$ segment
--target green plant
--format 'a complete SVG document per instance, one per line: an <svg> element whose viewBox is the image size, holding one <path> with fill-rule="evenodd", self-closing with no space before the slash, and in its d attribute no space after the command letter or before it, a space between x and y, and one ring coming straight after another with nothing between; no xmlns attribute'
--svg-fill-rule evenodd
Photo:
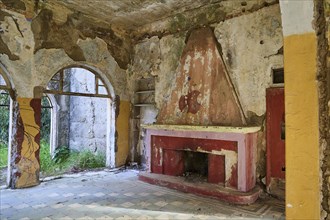
<svg viewBox="0 0 330 220"><path fill-rule="evenodd" d="M58 148L57 148L54 153L54 157L53 159L55 163L62 163L67 160L67 159L70 155L70 149L66 146L62 146Z"/></svg>
<svg viewBox="0 0 330 220"><path fill-rule="evenodd" d="M8 147L5 145L0 143L0 168L6 167L7 166L8 158Z"/></svg>
<svg viewBox="0 0 330 220"><path fill-rule="evenodd" d="M59 148L55 150L53 160L50 154L50 148L48 142L42 139L40 146L40 159L41 171L43 176L56 175L60 174L74 170L79 170L91 168L97 168L105 166L105 154L95 154L90 151L85 151L79 152L70 150L69 148L64 146Z"/></svg>
<svg viewBox="0 0 330 220"><path fill-rule="evenodd" d="M47 172L52 170L52 166L53 168L55 166L55 162L53 161L51 157L48 143L46 141L42 140L40 144L40 155L39 153L40 160L40 170L43 172Z"/></svg>
<svg viewBox="0 0 330 220"><path fill-rule="evenodd" d="M40 169L43 175L45 176L58 174L63 173L68 171L70 167L74 164L77 159L77 158L76 154L73 154L69 153L65 154L67 147L62 147L57 149L55 152L59 152L57 154L57 160L53 159L50 153L50 147L46 140L42 140L40 146Z"/></svg>
<svg viewBox="0 0 330 220"><path fill-rule="evenodd" d="M89 168L95 168L104 167L105 165L105 156L102 154L95 154L90 151L86 151L88 150L80 152L79 157L78 163L76 165L77 167L82 169Z"/></svg>

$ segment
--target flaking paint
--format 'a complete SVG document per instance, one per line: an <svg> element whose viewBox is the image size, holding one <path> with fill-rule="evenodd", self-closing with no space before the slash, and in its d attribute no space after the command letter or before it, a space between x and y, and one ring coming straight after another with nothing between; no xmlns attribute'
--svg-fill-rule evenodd
<svg viewBox="0 0 330 220"><path fill-rule="evenodd" d="M201 28L192 31L188 39L188 41L180 59L181 67L178 74L172 89L172 93L168 102L164 104L161 108L157 119L157 123L162 124L175 124L198 125L227 125L236 126L245 125L246 123L237 95L229 77L216 42L213 32L210 28Z"/></svg>
<svg viewBox="0 0 330 220"><path fill-rule="evenodd" d="M13 170L20 175L14 175L18 178L15 179L12 187L17 188L21 188L33 186L39 184L39 175L40 165L39 160L40 138L40 118L36 117L36 115L40 115L41 109L40 99L22 98L17 98L19 109L15 110L19 112L20 117L23 124L17 124L13 126L23 126L24 134L23 141L20 146L14 146L20 149L20 150L16 152L20 154L15 156L16 163Z"/></svg>

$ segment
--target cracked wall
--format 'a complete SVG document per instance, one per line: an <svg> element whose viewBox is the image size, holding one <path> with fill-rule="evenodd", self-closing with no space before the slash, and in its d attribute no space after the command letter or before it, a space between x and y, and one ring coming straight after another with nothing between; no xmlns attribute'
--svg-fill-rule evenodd
<svg viewBox="0 0 330 220"><path fill-rule="evenodd" d="M107 124L103 122L107 119L108 102L107 98L86 97L70 96L70 102L69 133L69 148L79 151L88 150L95 153L106 154L106 150ZM70 86L72 91L84 93L89 92L94 92L94 74L92 74L88 71L80 68L71 69Z"/></svg>

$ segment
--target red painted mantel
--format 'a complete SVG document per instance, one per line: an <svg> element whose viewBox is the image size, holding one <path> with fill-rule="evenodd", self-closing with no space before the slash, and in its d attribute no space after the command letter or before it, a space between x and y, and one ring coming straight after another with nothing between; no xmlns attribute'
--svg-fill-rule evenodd
<svg viewBox="0 0 330 220"><path fill-rule="evenodd" d="M255 176L256 166L256 155L257 133L260 127L231 127L209 126L171 125L144 125L142 126L146 131L145 143L146 149L147 169L149 173L159 174L173 176L181 176L184 172L184 162L183 151L201 152L208 154L208 183L221 185L229 189L243 194L250 191L255 191L256 175ZM141 180L146 180L151 176L140 174ZM258 197L254 195L254 200ZM151 182L155 183L155 181L146 181ZM180 187L175 188L180 189Z"/></svg>

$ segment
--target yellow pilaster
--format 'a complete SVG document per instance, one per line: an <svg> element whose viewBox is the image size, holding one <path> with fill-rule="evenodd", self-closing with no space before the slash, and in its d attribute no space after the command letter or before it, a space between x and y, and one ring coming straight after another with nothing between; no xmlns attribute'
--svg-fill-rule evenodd
<svg viewBox="0 0 330 220"><path fill-rule="evenodd" d="M320 189L319 174L320 170L319 163L319 134L318 129L319 125L318 120L318 92L317 88L316 71L317 44L315 33L306 33L308 34L291 35L284 38L284 53L285 87L286 139L286 215L287 219L320 219Z"/></svg>
<svg viewBox="0 0 330 220"><path fill-rule="evenodd" d="M129 127L130 107L130 102L128 101L121 101L120 104L119 111L120 109L116 124L116 129L118 133L118 141L117 139L118 150L116 153L116 166L120 166L124 164L126 160L127 156L129 152Z"/></svg>

